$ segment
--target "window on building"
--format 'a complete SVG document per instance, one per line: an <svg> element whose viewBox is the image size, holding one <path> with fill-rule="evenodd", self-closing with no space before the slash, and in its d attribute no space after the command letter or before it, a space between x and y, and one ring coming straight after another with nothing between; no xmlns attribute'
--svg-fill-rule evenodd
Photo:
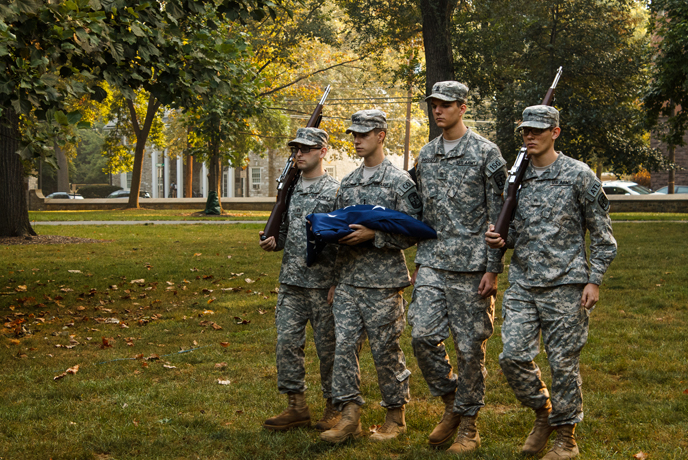
<svg viewBox="0 0 688 460"><path fill-rule="evenodd" d="M128 172L126 173L126 177L127 189L129 190L131 189L132 177L133 173L132 172Z"/></svg>
<svg viewBox="0 0 688 460"><path fill-rule="evenodd" d="M336 178L335 173L335 166L325 166L325 170L328 174L330 176L334 178Z"/></svg>
<svg viewBox="0 0 688 460"><path fill-rule="evenodd" d="M261 179L261 168L251 168L251 179L252 189L254 190L258 190L260 189Z"/></svg>

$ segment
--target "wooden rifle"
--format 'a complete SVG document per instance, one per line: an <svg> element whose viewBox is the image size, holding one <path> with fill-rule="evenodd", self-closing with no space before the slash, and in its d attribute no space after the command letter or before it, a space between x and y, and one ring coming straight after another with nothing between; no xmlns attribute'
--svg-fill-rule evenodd
<svg viewBox="0 0 688 460"><path fill-rule="evenodd" d="M264 240L272 236L277 241L281 225L286 215L290 199L294 188L300 176L300 171L296 165L296 154L293 150L287 161L283 171L277 180L278 184L276 202L265 227L261 240ZM322 119L322 112L324 104L330 92L331 87L329 84L325 90L323 96L313 112L306 126L311 127L318 128Z"/></svg>
<svg viewBox="0 0 688 460"><path fill-rule="evenodd" d="M520 150L515 162L509 173L507 184L506 197L495 227L495 232L499 234L506 244L510 224L513 218L518 201L518 195L524 175L530 161L525 143ZM551 105L554 91L563 72L562 66L559 68L551 86L542 101L541 105Z"/></svg>

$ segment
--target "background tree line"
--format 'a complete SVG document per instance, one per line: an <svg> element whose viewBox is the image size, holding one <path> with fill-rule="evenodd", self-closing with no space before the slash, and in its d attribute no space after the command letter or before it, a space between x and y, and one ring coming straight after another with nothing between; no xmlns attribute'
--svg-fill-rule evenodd
<svg viewBox="0 0 688 460"><path fill-rule="evenodd" d="M458 79L471 87L470 118L489 122L474 126L499 145L506 159L512 159L520 143L513 130L524 107L540 102L559 65L565 69L553 104L562 111L563 136L559 145L566 154L619 174L666 167L666 160L648 144L649 129L664 130L664 140L680 145L679 132L685 131L686 60L685 55L686 4L678 0L653 1L649 6L633 0L559 0L545 3L520 1L389 0L281 0L178 0L139 2L124 0L13 0L0 3L0 125L0 235L32 234L23 194L23 179L39 162L56 167L59 155L75 156L78 145L89 146L98 141L92 129L109 123L102 149L107 170L114 173L134 168L129 206L137 207L144 149L148 143L209 164L211 190L218 190L221 164L245 167L249 152L266 152L281 146L305 120L326 83L334 86L322 126L332 134L332 144L345 154L353 152L344 131L349 115L360 108L381 108L390 118L389 152L402 152L408 99L412 99L411 152L440 132L419 104L436 81ZM653 46L646 29L664 38ZM674 101L672 114L666 111L667 100ZM657 124L661 116L668 117L668 123Z"/></svg>

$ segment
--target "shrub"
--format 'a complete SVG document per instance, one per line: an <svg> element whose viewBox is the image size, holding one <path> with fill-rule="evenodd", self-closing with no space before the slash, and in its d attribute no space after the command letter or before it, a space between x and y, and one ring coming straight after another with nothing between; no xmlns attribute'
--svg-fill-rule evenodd
<svg viewBox="0 0 688 460"><path fill-rule="evenodd" d="M119 186L98 184L91 185L86 185L79 187L78 192L80 194L85 198L106 198L110 193L119 190L123 188Z"/></svg>

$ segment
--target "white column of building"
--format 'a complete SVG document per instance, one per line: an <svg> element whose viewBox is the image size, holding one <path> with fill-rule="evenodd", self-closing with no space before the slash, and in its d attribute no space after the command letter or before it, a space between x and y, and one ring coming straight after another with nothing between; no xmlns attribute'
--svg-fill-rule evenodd
<svg viewBox="0 0 688 460"><path fill-rule="evenodd" d="M151 160L152 164L151 179L151 198L158 198L157 168L157 161L158 153L156 149L151 149Z"/></svg>
<svg viewBox="0 0 688 460"><path fill-rule="evenodd" d="M235 171L233 167L229 167L228 170L228 192L227 196L231 198L235 198L235 186L234 188L235 182Z"/></svg>
<svg viewBox="0 0 688 460"><path fill-rule="evenodd" d="M183 191L183 159L180 154L177 158L177 197L180 198L184 196Z"/></svg>
<svg viewBox="0 0 688 460"><path fill-rule="evenodd" d="M163 153L164 171L164 181L163 194L164 198L169 198L170 188L170 159L167 155L168 153L168 149L165 149Z"/></svg>
<svg viewBox="0 0 688 460"><path fill-rule="evenodd" d="M204 162L202 165L201 176L202 190L202 194L203 198L207 198L208 194L208 182L207 173L208 173L206 164Z"/></svg>
<svg viewBox="0 0 688 460"><path fill-rule="evenodd" d="M127 183L127 173L121 173L119 174L120 188L121 186L123 190L128 190Z"/></svg>

